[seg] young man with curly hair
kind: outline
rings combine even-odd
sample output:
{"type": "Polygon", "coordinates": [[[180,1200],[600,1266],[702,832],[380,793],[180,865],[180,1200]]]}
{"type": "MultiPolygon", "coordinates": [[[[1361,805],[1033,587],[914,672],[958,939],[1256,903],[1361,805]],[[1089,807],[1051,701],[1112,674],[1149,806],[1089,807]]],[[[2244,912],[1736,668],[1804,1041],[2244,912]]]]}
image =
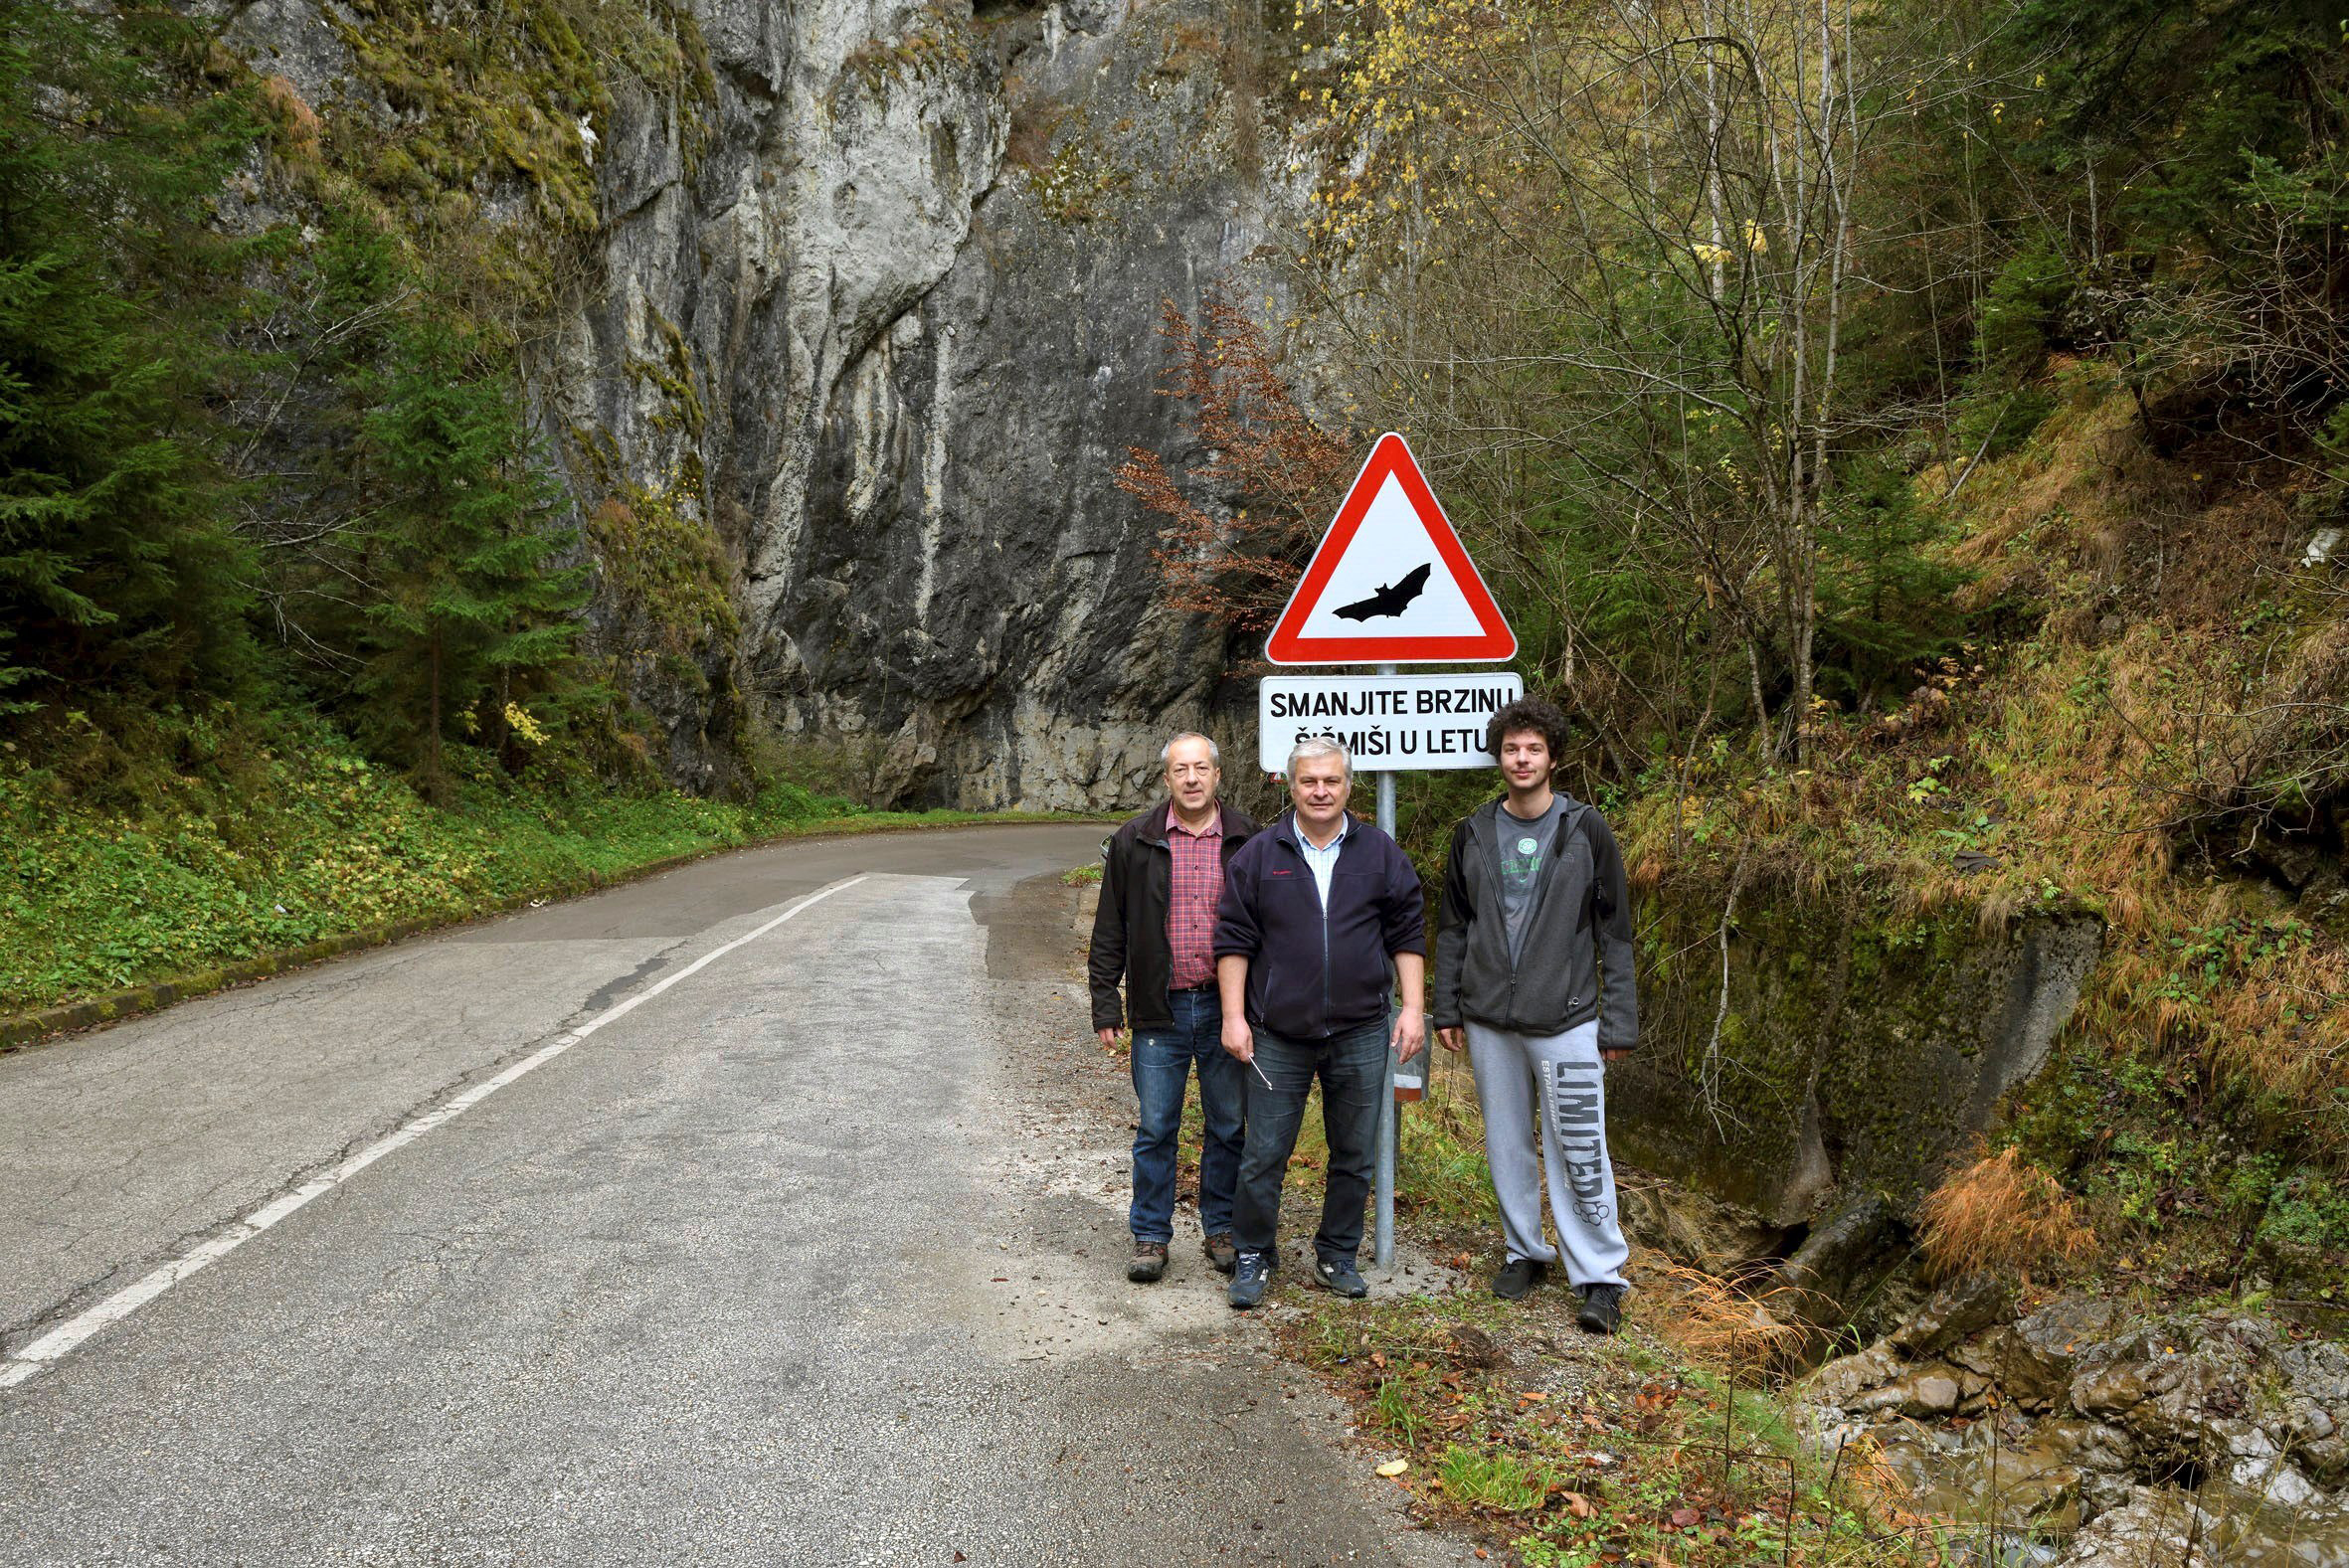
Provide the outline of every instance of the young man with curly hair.
{"type": "Polygon", "coordinates": [[[1506,1258],[1491,1287],[1501,1299],[1520,1300],[1559,1262],[1582,1299],[1577,1319],[1589,1331],[1612,1334],[1619,1325],[1627,1248],[1620,1230],[1604,1124],[1604,1064],[1627,1056],[1637,1037],[1630,901],[1617,842],[1596,808],[1555,790],[1550,780],[1566,739],[1566,720],[1552,704],[1530,696],[1504,707],[1488,725],[1487,748],[1502,770],[1508,791],[1459,822],[1452,835],[1438,928],[1431,1022],[1446,1049],[1469,1050],[1486,1131],[1488,1158],[1502,1215],[1506,1258]],[[1558,1246],[1544,1240],[1541,1215],[1542,1177],[1534,1152],[1537,1132],[1558,1246]]]}

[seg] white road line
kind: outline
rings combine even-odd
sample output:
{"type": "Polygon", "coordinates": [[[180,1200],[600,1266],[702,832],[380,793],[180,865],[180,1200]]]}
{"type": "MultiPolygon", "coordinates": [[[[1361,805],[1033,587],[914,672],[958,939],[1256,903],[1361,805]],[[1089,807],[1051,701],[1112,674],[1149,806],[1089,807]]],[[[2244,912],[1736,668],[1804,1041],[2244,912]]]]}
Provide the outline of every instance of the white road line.
{"type": "Polygon", "coordinates": [[[0,1365],[0,1389],[21,1384],[100,1330],[124,1318],[186,1279],[282,1221],[317,1197],[342,1184],[373,1163],[454,1118],[719,958],[770,932],[820,901],[868,879],[862,874],[814,891],[754,930],[723,945],[485,1080],[413,1120],[325,1172],[253,1211],[154,1271],[11,1353],[0,1365]]]}

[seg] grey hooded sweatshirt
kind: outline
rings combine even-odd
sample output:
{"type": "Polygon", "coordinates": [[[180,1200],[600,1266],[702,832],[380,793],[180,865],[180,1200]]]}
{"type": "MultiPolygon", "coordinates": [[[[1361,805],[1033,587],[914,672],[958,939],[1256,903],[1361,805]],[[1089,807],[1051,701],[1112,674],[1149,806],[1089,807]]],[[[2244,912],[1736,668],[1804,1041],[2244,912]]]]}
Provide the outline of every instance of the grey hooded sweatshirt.
{"type": "Polygon", "coordinates": [[[1456,825],[1452,836],[1439,916],[1430,1024],[1437,1028],[1459,1027],[1466,1018],[1523,1035],[1556,1035],[1596,1017],[1600,1050],[1628,1050],[1636,1044],[1638,1028],[1630,903],[1622,859],[1614,837],[1596,808],[1560,793],[1565,809],[1555,820],[1554,837],[1542,847],[1541,868],[1517,958],[1513,961],[1503,900],[1496,831],[1502,800],[1490,801],[1456,825]]]}

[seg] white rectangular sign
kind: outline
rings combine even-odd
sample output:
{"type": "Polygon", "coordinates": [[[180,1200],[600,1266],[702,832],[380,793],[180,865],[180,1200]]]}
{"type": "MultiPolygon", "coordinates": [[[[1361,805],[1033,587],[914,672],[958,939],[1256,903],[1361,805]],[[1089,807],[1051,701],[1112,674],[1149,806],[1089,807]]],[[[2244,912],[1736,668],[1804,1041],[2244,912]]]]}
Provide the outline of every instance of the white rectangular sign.
{"type": "Polygon", "coordinates": [[[1484,744],[1488,722],[1499,709],[1524,694],[1523,678],[1512,671],[1470,673],[1350,676],[1272,676],[1259,683],[1259,763],[1266,774],[1286,774],[1290,749],[1303,737],[1329,734],[1348,746],[1357,772],[1457,769],[1494,766],[1484,744]]]}

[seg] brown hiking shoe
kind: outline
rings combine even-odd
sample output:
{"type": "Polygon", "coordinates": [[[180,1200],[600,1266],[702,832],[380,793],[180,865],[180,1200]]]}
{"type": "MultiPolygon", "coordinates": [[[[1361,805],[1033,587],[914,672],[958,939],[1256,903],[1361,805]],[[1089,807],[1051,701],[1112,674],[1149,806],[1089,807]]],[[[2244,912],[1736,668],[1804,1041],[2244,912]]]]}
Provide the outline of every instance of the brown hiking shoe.
{"type": "Polygon", "coordinates": [[[1228,1275],[1233,1273],[1237,1260],[1237,1250],[1231,1233],[1225,1232],[1206,1236],[1203,1245],[1204,1255],[1217,1272],[1228,1275]]]}
{"type": "Polygon", "coordinates": [[[1127,1272],[1128,1281],[1135,1283],[1155,1283],[1162,1279],[1168,1266],[1169,1250],[1165,1244],[1141,1242],[1137,1241],[1127,1272]]]}

